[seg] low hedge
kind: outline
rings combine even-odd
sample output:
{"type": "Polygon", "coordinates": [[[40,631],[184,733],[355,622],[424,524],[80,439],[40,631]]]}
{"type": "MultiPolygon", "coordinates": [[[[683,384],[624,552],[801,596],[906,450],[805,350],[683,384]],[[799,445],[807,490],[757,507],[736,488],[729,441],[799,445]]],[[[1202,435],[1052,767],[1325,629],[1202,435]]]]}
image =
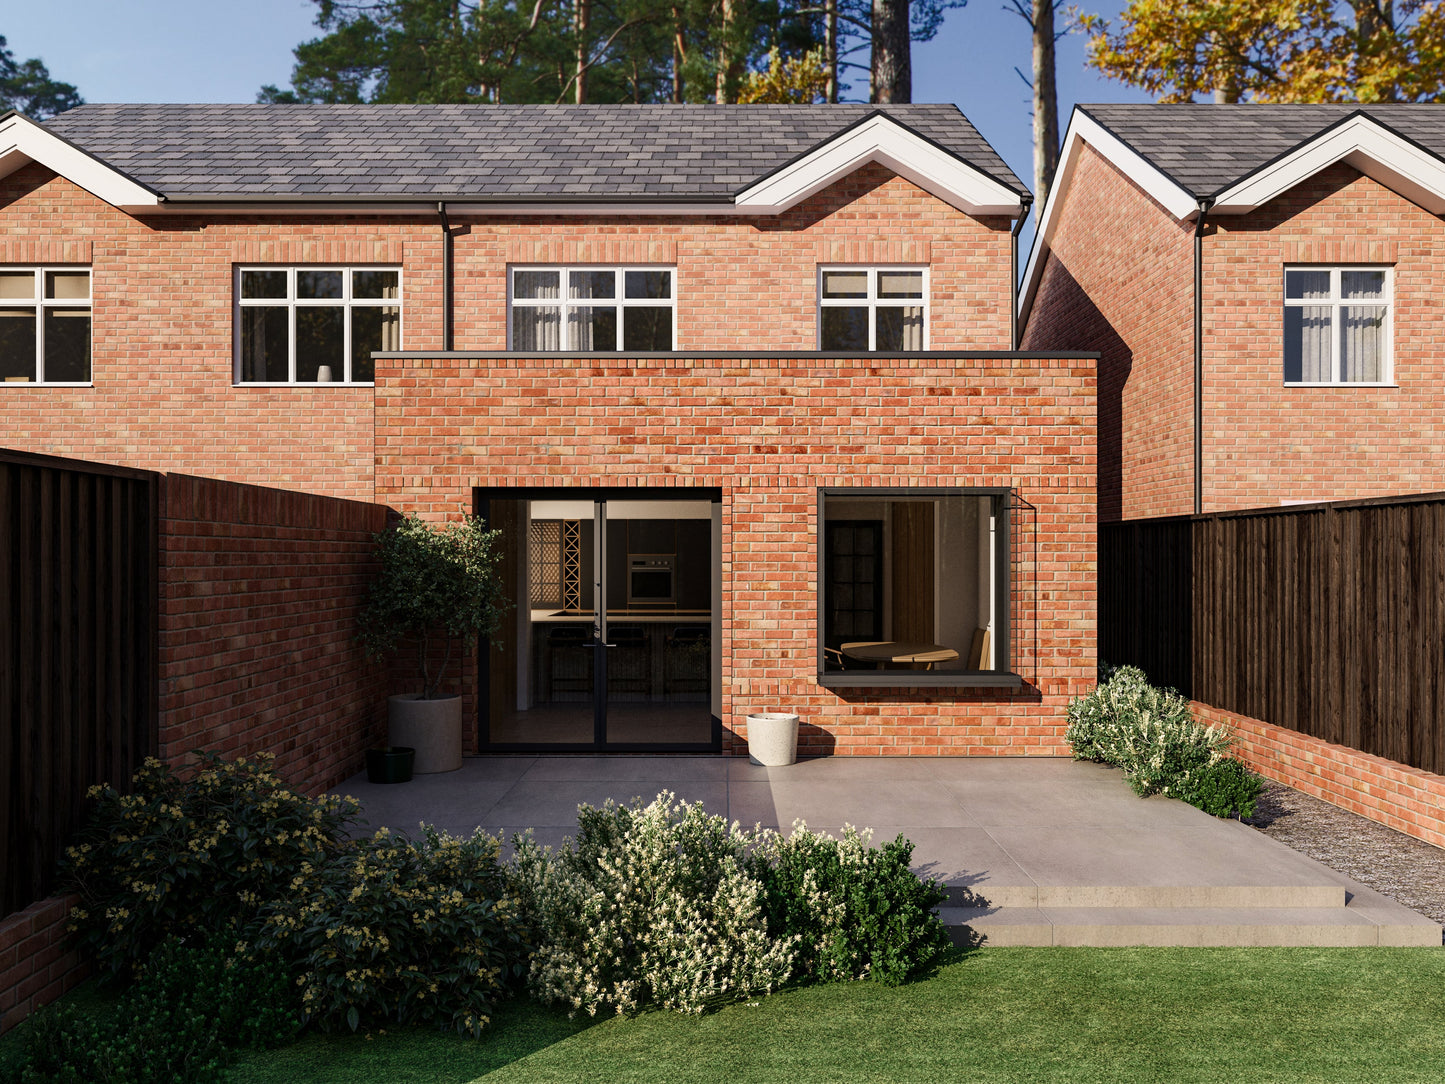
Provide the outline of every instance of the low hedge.
{"type": "Polygon", "coordinates": [[[1090,760],[1120,768],[1134,792],[1142,797],[1158,793],[1182,800],[1218,817],[1252,817],[1262,781],[1239,761],[1227,755],[1234,742],[1232,733],[1223,726],[1204,726],[1193,720],[1188,701],[1173,690],[1154,687],[1138,667],[1124,666],[1106,672],[1106,678],[1093,691],[1069,704],[1067,738],[1075,759],[1090,760]]]}

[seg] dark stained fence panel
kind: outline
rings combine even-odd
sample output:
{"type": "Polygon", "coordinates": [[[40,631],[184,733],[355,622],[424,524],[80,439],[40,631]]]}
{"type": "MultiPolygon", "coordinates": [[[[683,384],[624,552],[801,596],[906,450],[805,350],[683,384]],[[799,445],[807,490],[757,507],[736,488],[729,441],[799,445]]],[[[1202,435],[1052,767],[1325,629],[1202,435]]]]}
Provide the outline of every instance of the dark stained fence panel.
{"type": "Polygon", "coordinates": [[[1100,659],[1140,666],[1155,683],[1173,686],[1197,701],[1435,773],[1445,772],[1445,493],[1422,496],[1105,524],[1100,531],[1100,659]]]}
{"type": "Polygon", "coordinates": [[[49,894],[55,886],[55,862],[82,817],[88,788],[98,782],[124,783],[154,747],[157,717],[156,630],[158,476],[148,472],[0,451],[0,755],[0,914],[10,914],[49,894]]]}

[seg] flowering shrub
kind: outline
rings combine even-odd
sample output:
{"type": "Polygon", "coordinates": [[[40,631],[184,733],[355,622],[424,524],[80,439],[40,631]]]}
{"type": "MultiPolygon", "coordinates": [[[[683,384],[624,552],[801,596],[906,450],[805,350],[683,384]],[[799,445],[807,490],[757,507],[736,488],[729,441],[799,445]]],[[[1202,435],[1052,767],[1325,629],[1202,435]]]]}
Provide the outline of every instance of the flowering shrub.
{"type": "Polygon", "coordinates": [[[1251,815],[1261,783],[1238,762],[1227,757],[1234,738],[1226,726],[1203,726],[1193,721],[1188,702],[1176,692],[1152,687],[1141,670],[1127,666],[1114,669],[1103,683],[1086,696],[1075,699],[1068,707],[1069,726],[1065,734],[1075,758],[1098,761],[1122,769],[1131,788],[1141,797],[1160,793],[1189,802],[1217,816],[1251,815]]]}
{"type": "Polygon", "coordinates": [[[202,753],[202,768],[188,780],[150,757],[132,779],[132,792],[124,795],[110,785],[93,787],[89,795],[98,801],[86,826],[61,863],[66,878],[82,899],[71,915],[70,930],[112,975],[134,968],[167,936],[220,931],[252,921],[265,901],[282,893],[304,867],[324,862],[358,811],[351,799],[309,798],[290,792],[272,769],[273,758],[268,754],[228,761],[202,753]]]}
{"type": "Polygon", "coordinates": [[[914,845],[901,835],[881,848],[870,847],[871,831],[846,827],[841,841],[813,832],[800,822],[789,837],[767,830],[759,834],[752,867],[766,887],[766,907],[773,936],[796,943],[795,975],[826,981],[871,978],[894,986],[934,964],[952,943],[934,908],[947,898],[940,882],[921,879],[909,868],[914,845]]]}
{"type": "Polygon", "coordinates": [[[528,946],[518,916],[517,900],[509,895],[498,859],[499,841],[479,831],[467,839],[442,835],[427,827],[419,843],[393,837],[383,828],[371,839],[359,840],[330,861],[302,870],[266,910],[266,918],[250,949],[257,954],[273,953],[290,963],[305,1015],[327,1029],[391,1021],[406,1024],[432,1024],[477,1036],[485,1028],[495,998],[509,982],[525,975],[528,946]]]}
{"type": "Polygon", "coordinates": [[[744,864],[749,837],[737,827],[665,792],[649,805],[580,807],[577,840],[554,852],[525,838],[516,839],[511,874],[525,911],[538,930],[539,945],[532,959],[528,984],[539,998],[594,1015],[605,1008],[628,1013],[654,1005],[685,1012],[700,1012],[710,1004],[776,988],[790,977],[795,938],[772,939],[764,911],[764,887],[744,864]]]}
{"type": "Polygon", "coordinates": [[[136,979],[109,1014],[90,1014],[63,1004],[42,1009],[31,1020],[15,1079],[26,1084],[56,1081],[110,1082],[122,1084],[162,1081],[189,1084],[208,1084],[226,1079],[224,1067],[236,1047],[273,1047],[293,1038],[301,1023],[292,986],[271,960],[244,961],[231,953],[232,946],[219,937],[197,946],[185,946],[173,937],[160,943],[136,979]]]}

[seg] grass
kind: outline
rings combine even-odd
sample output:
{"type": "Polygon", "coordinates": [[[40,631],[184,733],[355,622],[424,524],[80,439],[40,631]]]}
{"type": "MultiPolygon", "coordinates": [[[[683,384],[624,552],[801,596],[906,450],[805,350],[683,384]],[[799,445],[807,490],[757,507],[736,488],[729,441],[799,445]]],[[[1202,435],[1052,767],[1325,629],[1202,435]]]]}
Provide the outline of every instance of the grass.
{"type": "MultiPolygon", "coordinates": [[[[937,1082],[1181,1082],[1399,1083],[1445,1081],[1445,953],[1428,949],[988,949],[962,957],[925,981],[894,989],[864,983],[793,990],[698,1017],[651,1012],[634,1018],[577,1019],[520,1000],[504,1007],[479,1043],[430,1031],[392,1029],[372,1036],[310,1034],[283,1050],[247,1053],[233,1070],[237,1084],[445,1084],[567,1081],[648,1082],[937,1082]]],[[[0,1066],[17,1042],[14,1032],[0,1040],[0,1066]]]]}

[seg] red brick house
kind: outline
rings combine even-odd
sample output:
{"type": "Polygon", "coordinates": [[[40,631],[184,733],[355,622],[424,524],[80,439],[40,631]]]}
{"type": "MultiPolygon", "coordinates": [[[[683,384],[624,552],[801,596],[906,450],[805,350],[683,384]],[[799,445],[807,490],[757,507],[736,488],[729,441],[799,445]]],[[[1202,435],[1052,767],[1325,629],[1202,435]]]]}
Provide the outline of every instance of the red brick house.
{"type": "Polygon", "coordinates": [[[1445,315],[1439,303],[1445,242],[1445,111],[1435,105],[1185,105],[1087,105],[1076,109],[1066,134],[1061,165],[1027,266],[1019,309],[1025,348],[1099,350],[1100,516],[1107,520],[1421,492],[1445,488],[1445,423],[1438,408],[1445,315]]]}
{"type": "Polygon", "coordinates": [[[513,618],[462,679],[475,720],[470,749],[742,751],[748,712],[785,708],[804,717],[803,753],[1062,753],[1063,705],[1093,681],[1094,356],[1013,351],[1015,237],[1028,192],[953,106],[835,107],[84,106],[41,126],[15,115],[0,119],[0,360],[6,447],[370,501],[437,519],[477,508],[503,533],[513,618]]]}

